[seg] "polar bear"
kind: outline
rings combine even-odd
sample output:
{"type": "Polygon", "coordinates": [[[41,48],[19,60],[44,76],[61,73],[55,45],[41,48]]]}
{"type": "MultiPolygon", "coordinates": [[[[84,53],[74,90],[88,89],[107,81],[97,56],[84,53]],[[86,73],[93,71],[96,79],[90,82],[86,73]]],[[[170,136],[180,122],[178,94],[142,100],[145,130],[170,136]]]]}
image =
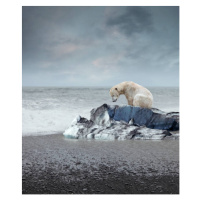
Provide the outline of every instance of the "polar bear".
{"type": "Polygon", "coordinates": [[[110,93],[113,102],[116,102],[118,98],[121,94],[123,94],[125,95],[128,102],[128,105],[135,106],[137,106],[145,108],[151,108],[153,103],[153,96],[149,90],[140,85],[130,81],[125,81],[127,82],[123,82],[114,86],[110,89],[110,93]]]}

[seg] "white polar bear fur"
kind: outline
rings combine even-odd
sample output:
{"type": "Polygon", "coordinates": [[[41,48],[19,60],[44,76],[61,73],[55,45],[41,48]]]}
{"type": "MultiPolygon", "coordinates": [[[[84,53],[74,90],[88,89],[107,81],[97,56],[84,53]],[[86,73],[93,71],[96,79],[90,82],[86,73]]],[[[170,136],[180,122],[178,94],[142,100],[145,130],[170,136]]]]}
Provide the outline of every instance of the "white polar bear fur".
{"type": "Polygon", "coordinates": [[[123,94],[125,95],[128,102],[128,105],[135,106],[137,106],[145,108],[151,108],[153,103],[153,96],[149,90],[144,87],[140,85],[130,81],[125,81],[127,82],[123,82],[114,86],[110,89],[110,94],[112,98],[113,102],[117,101],[118,97],[123,94]]]}

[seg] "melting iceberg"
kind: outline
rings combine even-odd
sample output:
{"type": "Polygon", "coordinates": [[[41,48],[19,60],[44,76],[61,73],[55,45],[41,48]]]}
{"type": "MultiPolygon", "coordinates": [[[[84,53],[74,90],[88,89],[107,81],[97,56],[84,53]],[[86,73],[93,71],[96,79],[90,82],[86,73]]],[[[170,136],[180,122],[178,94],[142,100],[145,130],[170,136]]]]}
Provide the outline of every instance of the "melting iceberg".
{"type": "Polygon", "coordinates": [[[179,113],[177,112],[166,113],[160,110],[154,108],[150,109],[130,106],[117,106],[119,105],[112,106],[104,104],[97,108],[91,110],[90,115],[91,113],[90,120],[80,116],[74,119],[70,126],[66,129],[63,135],[68,138],[76,138],[74,139],[82,138],[93,139],[112,140],[119,139],[117,140],[136,139],[159,139],[159,140],[172,135],[169,131],[175,131],[179,130],[179,113]]]}

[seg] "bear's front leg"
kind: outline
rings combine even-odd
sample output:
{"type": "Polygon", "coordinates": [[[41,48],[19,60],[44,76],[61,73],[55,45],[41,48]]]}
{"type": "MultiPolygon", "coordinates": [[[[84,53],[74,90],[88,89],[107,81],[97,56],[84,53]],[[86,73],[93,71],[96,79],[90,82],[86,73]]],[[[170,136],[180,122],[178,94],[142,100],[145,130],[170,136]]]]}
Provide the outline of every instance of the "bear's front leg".
{"type": "Polygon", "coordinates": [[[128,105],[134,106],[133,105],[133,98],[126,99],[128,100],[128,105]]]}

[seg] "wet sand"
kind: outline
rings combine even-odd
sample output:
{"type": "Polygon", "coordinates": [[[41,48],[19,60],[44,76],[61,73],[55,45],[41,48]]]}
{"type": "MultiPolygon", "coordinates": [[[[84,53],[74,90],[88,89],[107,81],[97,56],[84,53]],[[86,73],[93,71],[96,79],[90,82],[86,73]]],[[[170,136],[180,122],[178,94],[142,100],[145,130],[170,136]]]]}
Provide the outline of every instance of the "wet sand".
{"type": "Polygon", "coordinates": [[[137,141],[132,140],[120,141],[106,141],[65,139],[62,134],[54,134],[56,135],[38,136],[27,136],[22,138],[22,193],[25,194],[179,194],[179,140],[173,139],[157,141],[145,141],[141,140],[137,141]]]}

